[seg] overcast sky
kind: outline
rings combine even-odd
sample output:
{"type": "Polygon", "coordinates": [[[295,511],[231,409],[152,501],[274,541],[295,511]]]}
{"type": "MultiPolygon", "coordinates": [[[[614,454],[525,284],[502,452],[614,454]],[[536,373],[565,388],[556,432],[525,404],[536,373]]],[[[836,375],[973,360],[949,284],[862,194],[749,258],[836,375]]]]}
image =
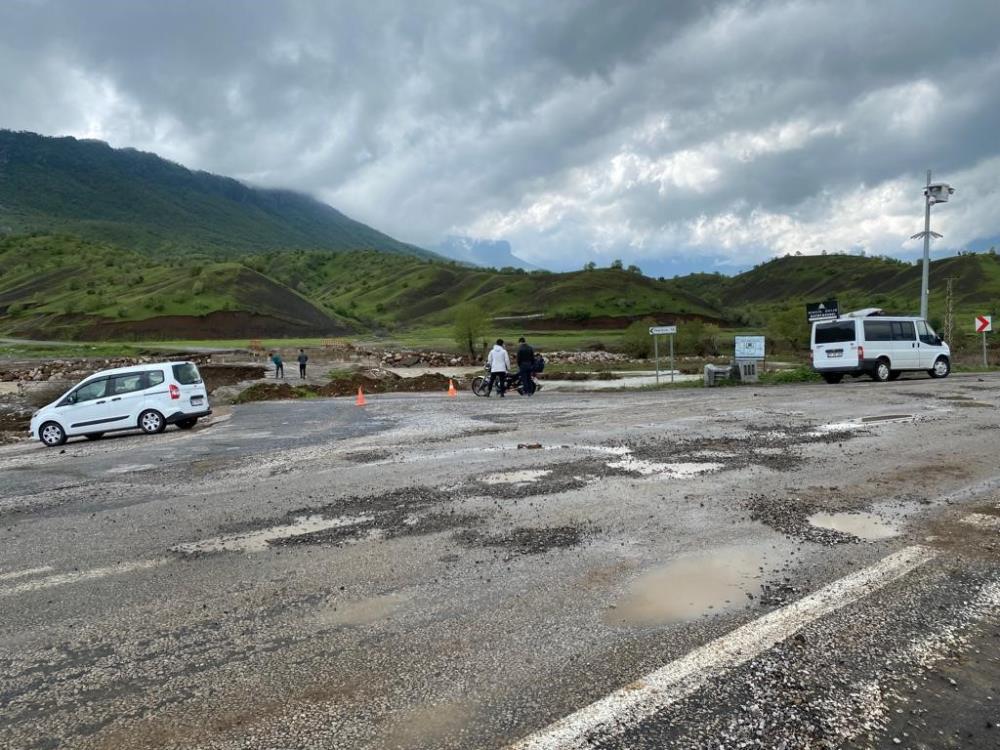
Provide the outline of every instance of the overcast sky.
{"type": "Polygon", "coordinates": [[[913,256],[918,244],[905,239],[923,227],[921,189],[926,169],[958,188],[952,202],[934,210],[934,229],[945,234],[937,249],[977,246],[1000,234],[1000,1],[881,0],[701,2],[693,0],[420,0],[285,0],[156,0],[0,0],[0,127],[95,138],[154,152],[184,164],[257,184],[303,190],[400,239],[431,247],[450,233],[509,240],[518,256],[560,270],[620,257],[656,274],[688,269],[732,270],[784,252],[848,251],[913,256]]]}

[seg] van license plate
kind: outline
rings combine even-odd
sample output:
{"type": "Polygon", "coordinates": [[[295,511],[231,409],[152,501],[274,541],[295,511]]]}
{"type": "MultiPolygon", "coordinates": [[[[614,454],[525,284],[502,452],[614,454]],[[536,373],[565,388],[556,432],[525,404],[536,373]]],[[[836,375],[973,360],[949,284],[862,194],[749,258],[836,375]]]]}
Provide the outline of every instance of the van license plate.
{"type": "Polygon", "coordinates": [[[200,405],[204,402],[202,401],[204,400],[202,396],[193,396],[190,401],[192,405],[200,405]]]}
{"type": "Polygon", "coordinates": [[[827,358],[838,358],[842,357],[843,353],[843,349],[837,349],[833,350],[827,350],[827,358]]]}

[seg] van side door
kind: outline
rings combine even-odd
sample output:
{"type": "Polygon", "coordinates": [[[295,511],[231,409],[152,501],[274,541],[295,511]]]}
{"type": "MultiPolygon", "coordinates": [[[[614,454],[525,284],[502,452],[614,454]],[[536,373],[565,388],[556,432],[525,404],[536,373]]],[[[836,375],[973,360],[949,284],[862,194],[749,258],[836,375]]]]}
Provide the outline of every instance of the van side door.
{"type": "Polygon", "coordinates": [[[916,325],[919,342],[919,351],[920,367],[923,369],[930,369],[934,364],[937,358],[944,350],[939,338],[932,328],[924,321],[917,321],[916,325]]]}
{"type": "Polygon", "coordinates": [[[917,338],[915,326],[912,320],[904,321],[891,321],[892,331],[893,347],[896,353],[896,360],[893,364],[893,369],[920,369],[920,343],[917,338]]]}
{"type": "Polygon", "coordinates": [[[78,387],[64,398],[57,406],[57,413],[68,436],[101,431],[106,428],[109,418],[107,396],[108,378],[103,377],[89,381],[78,387]]]}

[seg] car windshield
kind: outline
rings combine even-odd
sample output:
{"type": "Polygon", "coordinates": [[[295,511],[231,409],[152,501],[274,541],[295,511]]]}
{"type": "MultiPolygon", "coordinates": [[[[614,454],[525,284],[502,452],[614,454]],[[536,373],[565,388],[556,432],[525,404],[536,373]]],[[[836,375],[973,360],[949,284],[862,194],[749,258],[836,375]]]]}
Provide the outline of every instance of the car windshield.
{"type": "Polygon", "coordinates": [[[185,363],[181,364],[176,364],[172,366],[173,375],[177,382],[182,385],[189,385],[198,384],[202,382],[200,374],[196,366],[192,363],[185,363]]]}

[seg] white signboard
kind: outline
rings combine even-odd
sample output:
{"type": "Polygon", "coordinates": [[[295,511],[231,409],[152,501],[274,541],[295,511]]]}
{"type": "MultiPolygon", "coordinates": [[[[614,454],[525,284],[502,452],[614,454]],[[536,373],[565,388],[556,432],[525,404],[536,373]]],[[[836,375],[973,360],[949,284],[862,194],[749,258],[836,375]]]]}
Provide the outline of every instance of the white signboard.
{"type": "Polygon", "coordinates": [[[735,336],[735,357],[738,359],[763,359],[765,356],[765,336],[735,336]]]}
{"type": "Polygon", "coordinates": [[[981,333],[992,332],[992,316],[984,315],[978,315],[976,318],[976,322],[975,327],[976,333],[981,333]]]}
{"type": "Polygon", "coordinates": [[[676,334],[677,330],[677,326],[654,326],[649,328],[650,335],[655,335],[676,334]]]}

